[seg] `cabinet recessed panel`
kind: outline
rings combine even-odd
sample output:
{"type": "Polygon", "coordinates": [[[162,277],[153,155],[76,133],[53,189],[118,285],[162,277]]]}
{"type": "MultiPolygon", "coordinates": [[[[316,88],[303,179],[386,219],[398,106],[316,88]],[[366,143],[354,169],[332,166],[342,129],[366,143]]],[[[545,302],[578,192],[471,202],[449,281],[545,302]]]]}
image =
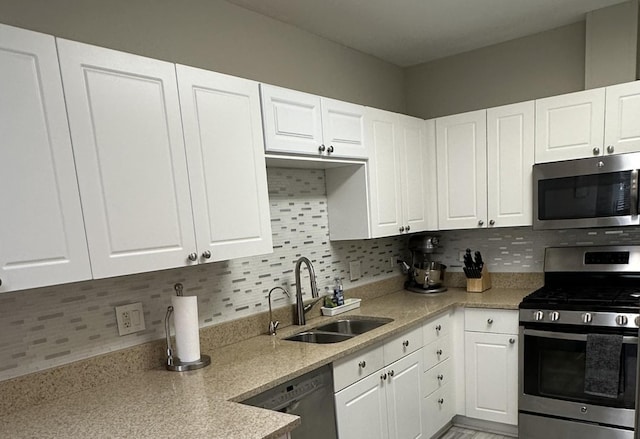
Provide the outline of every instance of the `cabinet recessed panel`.
{"type": "Polygon", "coordinates": [[[591,103],[584,103],[575,105],[549,109],[546,116],[548,129],[547,145],[550,151],[557,148],[580,147],[590,146],[591,136],[591,122],[593,107],[591,103]],[[572,126],[582,128],[579,130],[565,129],[572,126]]]}
{"type": "Polygon", "coordinates": [[[640,80],[635,82],[620,84],[612,86],[606,88],[605,134],[605,148],[613,147],[613,151],[606,150],[605,153],[619,153],[636,152],[640,150],[640,125],[638,121],[640,118],[640,80]]]}
{"type": "Polygon", "coordinates": [[[272,100],[275,116],[276,136],[290,137],[297,137],[303,139],[313,140],[317,128],[313,116],[314,108],[309,106],[304,106],[284,101],[280,101],[272,100]]]}
{"type": "Polygon", "coordinates": [[[394,225],[399,223],[398,213],[399,209],[389,209],[389,206],[394,206],[398,203],[397,196],[399,183],[397,172],[397,161],[396,156],[397,152],[394,147],[394,141],[395,129],[394,125],[385,121],[373,121],[373,131],[374,149],[377,177],[376,197],[378,201],[377,208],[377,224],[381,226],[390,225],[394,225]]]}
{"type": "Polygon", "coordinates": [[[0,132],[3,140],[0,149],[0,201],[3,211],[0,227],[0,292],[87,279],[91,277],[73,158],[54,42],[53,37],[0,25],[0,132]]]}
{"type": "Polygon", "coordinates": [[[449,198],[455,202],[448,203],[448,217],[452,219],[472,217],[476,216],[476,196],[474,185],[477,178],[476,173],[476,154],[475,147],[477,135],[474,124],[469,123],[450,127],[446,130],[447,152],[447,176],[449,192],[449,198]]]}

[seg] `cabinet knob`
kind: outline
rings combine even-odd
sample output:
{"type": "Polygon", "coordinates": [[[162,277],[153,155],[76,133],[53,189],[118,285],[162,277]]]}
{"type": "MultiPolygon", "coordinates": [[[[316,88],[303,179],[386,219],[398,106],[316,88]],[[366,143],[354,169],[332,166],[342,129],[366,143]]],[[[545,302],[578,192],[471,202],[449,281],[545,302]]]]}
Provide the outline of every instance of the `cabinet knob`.
{"type": "Polygon", "coordinates": [[[411,229],[410,225],[407,225],[406,228],[407,233],[409,230],[410,232],[410,227],[411,229]]]}
{"type": "Polygon", "coordinates": [[[2,280],[0,277],[0,287],[2,284],[2,280]]]}
{"type": "Polygon", "coordinates": [[[479,220],[478,223],[479,226],[483,226],[484,225],[484,221],[483,220],[479,220]]]}
{"type": "Polygon", "coordinates": [[[388,373],[389,377],[393,377],[395,373],[394,370],[390,370],[388,373]]]}
{"type": "Polygon", "coordinates": [[[188,255],[188,259],[193,262],[195,262],[196,261],[198,257],[197,253],[193,252],[188,255]]]}
{"type": "Polygon", "coordinates": [[[436,351],[436,354],[439,356],[441,356],[443,353],[444,352],[440,349],[436,351]]]}
{"type": "Polygon", "coordinates": [[[327,149],[327,151],[329,154],[334,152],[334,148],[331,144],[327,149]]]}
{"type": "Polygon", "coordinates": [[[444,377],[442,374],[438,374],[440,375],[437,375],[437,379],[440,381],[441,381],[445,378],[444,377]]]}
{"type": "Polygon", "coordinates": [[[510,338],[509,341],[510,344],[514,344],[515,343],[515,339],[514,338],[510,338]]]}
{"type": "Polygon", "coordinates": [[[364,369],[366,366],[366,361],[362,360],[364,361],[360,361],[359,363],[359,367],[364,369]]]}
{"type": "Polygon", "coordinates": [[[326,149],[325,145],[323,144],[321,145],[320,145],[318,149],[320,153],[324,152],[326,149]]]}
{"type": "Polygon", "coordinates": [[[205,259],[210,259],[211,257],[211,252],[208,250],[207,250],[202,253],[202,257],[205,259]]]}
{"type": "Polygon", "coordinates": [[[409,340],[404,340],[402,344],[405,348],[409,346],[409,340]]]}
{"type": "Polygon", "coordinates": [[[399,229],[400,232],[404,232],[405,228],[404,226],[401,226],[399,229]]]}
{"type": "Polygon", "coordinates": [[[438,402],[441,406],[444,402],[444,398],[439,398],[438,401],[438,402]]]}
{"type": "Polygon", "coordinates": [[[607,153],[611,154],[614,153],[614,149],[615,150],[613,145],[608,145],[607,148],[607,153]]]}
{"type": "Polygon", "coordinates": [[[387,379],[387,375],[386,373],[382,373],[380,377],[383,381],[387,379]]]}
{"type": "Polygon", "coordinates": [[[437,332],[441,331],[442,328],[441,325],[437,325],[435,328],[435,329],[437,332]]]}
{"type": "Polygon", "coordinates": [[[489,225],[493,226],[494,224],[495,226],[495,222],[494,220],[490,220],[489,223],[489,225]]]}
{"type": "Polygon", "coordinates": [[[492,322],[494,322],[492,318],[489,318],[487,321],[487,323],[490,325],[494,323],[492,322]]]}
{"type": "Polygon", "coordinates": [[[600,148],[598,147],[594,147],[593,150],[593,155],[599,155],[600,153],[600,148]]]}

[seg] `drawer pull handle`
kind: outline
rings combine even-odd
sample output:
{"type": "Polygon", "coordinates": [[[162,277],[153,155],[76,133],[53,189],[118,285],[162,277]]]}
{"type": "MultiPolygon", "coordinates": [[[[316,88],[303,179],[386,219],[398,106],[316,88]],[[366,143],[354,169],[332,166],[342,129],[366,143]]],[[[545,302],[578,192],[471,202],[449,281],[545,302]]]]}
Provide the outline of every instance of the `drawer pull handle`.
{"type": "Polygon", "coordinates": [[[409,340],[404,340],[402,344],[405,348],[409,346],[409,340]]]}
{"type": "Polygon", "coordinates": [[[444,352],[440,349],[436,351],[436,354],[439,356],[441,356],[443,353],[444,352]]]}
{"type": "Polygon", "coordinates": [[[490,325],[494,323],[492,322],[494,322],[492,318],[489,318],[487,321],[487,323],[490,325]]]}
{"type": "Polygon", "coordinates": [[[509,341],[510,344],[514,344],[515,343],[515,339],[514,338],[510,338],[509,341]]]}
{"type": "Polygon", "coordinates": [[[437,332],[441,331],[442,328],[441,325],[437,325],[435,328],[437,332]]]}
{"type": "Polygon", "coordinates": [[[366,361],[362,360],[364,361],[360,361],[359,363],[359,367],[364,369],[366,366],[366,361]]]}
{"type": "Polygon", "coordinates": [[[444,402],[444,399],[443,398],[439,398],[441,399],[438,399],[438,402],[441,406],[444,402]]]}
{"type": "Polygon", "coordinates": [[[438,380],[441,381],[445,378],[444,377],[442,374],[439,374],[437,377],[438,380]]]}
{"type": "Polygon", "coordinates": [[[387,375],[386,373],[382,373],[380,377],[382,381],[386,380],[387,379],[387,375]]]}

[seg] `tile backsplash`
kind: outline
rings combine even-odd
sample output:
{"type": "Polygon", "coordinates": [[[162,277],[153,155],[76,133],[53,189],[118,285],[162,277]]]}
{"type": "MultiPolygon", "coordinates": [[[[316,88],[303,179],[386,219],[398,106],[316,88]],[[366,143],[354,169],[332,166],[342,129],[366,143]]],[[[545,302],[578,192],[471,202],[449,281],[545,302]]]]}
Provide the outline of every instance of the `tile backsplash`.
{"type": "MultiPolygon", "coordinates": [[[[268,310],[267,292],[278,284],[288,289],[292,297],[274,296],[274,308],[295,303],[294,266],[299,256],[306,256],[313,261],[320,291],[331,287],[336,276],[340,276],[348,293],[348,287],[397,275],[400,270],[389,267],[389,256],[406,255],[407,238],[403,236],[382,239],[329,242],[325,175],[323,170],[268,168],[268,178],[274,251],[270,254],[157,272],[0,294],[0,381],[100,354],[106,353],[164,337],[164,316],[177,282],[184,283],[185,295],[198,295],[200,326],[207,326],[268,310]],[[121,337],[117,330],[114,307],[131,302],[143,302],[146,331],[121,337]],[[361,261],[362,278],[352,284],[349,280],[349,263],[353,261],[361,261]]],[[[441,245],[434,257],[449,266],[449,270],[460,271],[459,253],[468,247],[482,252],[490,270],[494,272],[542,272],[544,247],[560,245],[640,244],[640,228],[570,230],[537,232],[528,227],[517,228],[450,231],[433,233],[441,238],[441,245]]],[[[306,297],[309,293],[308,276],[304,276],[302,286],[306,297]]]]}

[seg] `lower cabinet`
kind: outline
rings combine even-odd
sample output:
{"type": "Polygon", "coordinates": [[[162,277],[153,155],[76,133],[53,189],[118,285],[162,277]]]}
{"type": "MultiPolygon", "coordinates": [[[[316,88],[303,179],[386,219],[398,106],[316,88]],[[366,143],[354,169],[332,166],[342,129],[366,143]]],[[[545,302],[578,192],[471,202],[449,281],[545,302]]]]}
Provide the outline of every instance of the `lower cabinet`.
{"type": "Polygon", "coordinates": [[[513,425],[517,425],[518,404],[518,337],[517,332],[518,318],[517,311],[466,309],[465,314],[465,354],[466,416],[473,418],[513,425]]]}
{"type": "Polygon", "coordinates": [[[386,438],[392,439],[411,438],[423,438],[423,424],[421,406],[422,394],[420,384],[422,369],[422,352],[418,350],[396,361],[338,392],[335,396],[338,433],[339,437],[345,439],[361,438],[365,439],[386,438]]]}

